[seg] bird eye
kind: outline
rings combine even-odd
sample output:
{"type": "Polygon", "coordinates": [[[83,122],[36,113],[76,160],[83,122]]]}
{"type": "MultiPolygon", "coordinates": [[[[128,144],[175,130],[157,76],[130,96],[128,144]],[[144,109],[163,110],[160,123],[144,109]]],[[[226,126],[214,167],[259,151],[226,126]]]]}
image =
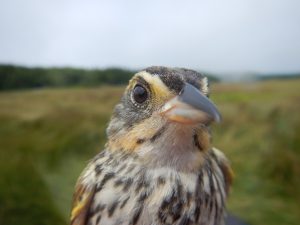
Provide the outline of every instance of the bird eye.
{"type": "Polygon", "coordinates": [[[148,94],[146,89],[140,85],[136,85],[133,90],[133,97],[134,101],[135,101],[140,104],[146,101],[148,97],[148,94]]]}

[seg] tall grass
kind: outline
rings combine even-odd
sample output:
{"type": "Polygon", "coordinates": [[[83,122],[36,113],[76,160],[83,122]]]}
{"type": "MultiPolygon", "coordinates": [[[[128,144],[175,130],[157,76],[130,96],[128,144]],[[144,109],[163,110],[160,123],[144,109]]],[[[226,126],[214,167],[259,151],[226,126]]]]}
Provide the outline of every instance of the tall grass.
{"type": "Polygon", "coordinates": [[[298,224],[300,217],[299,213],[300,191],[300,119],[299,115],[300,107],[300,93],[298,92],[300,85],[300,80],[295,80],[291,81],[274,81],[248,84],[226,85],[220,85],[215,87],[215,94],[212,96],[219,105],[224,117],[224,120],[221,126],[214,126],[215,135],[214,144],[223,150],[230,159],[235,173],[235,179],[233,188],[229,202],[229,209],[240,216],[245,219],[251,224],[298,224]]]}
{"type": "MultiPolygon", "coordinates": [[[[45,89],[26,91],[2,92],[0,96],[0,224],[46,224],[67,224],[73,188],[77,178],[89,159],[102,149],[105,142],[105,129],[113,108],[119,99],[123,91],[123,87],[103,87],[97,88],[45,89]]],[[[231,161],[235,174],[235,179],[228,206],[229,210],[254,225],[263,224],[298,224],[300,207],[300,182],[300,119],[299,115],[300,107],[300,80],[273,81],[245,84],[217,84],[212,87],[212,98],[219,107],[223,115],[223,123],[213,126],[214,137],[213,141],[215,146],[223,150],[231,161]]]]}

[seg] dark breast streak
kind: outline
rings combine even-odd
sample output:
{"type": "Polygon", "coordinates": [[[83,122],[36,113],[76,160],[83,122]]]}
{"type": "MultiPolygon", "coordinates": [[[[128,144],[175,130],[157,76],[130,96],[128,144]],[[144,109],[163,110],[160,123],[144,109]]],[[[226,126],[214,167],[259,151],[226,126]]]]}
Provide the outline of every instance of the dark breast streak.
{"type": "Polygon", "coordinates": [[[218,165],[213,157],[207,159],[205,164],[197,174],[190,176],[190,180],[186,181],[186,174],[182,174],[167,168],[163,169],[148,169],[143,168],[139,165],[138,158],[122,153],[113,153],[105,152],[102,157],[96,157],[95,161],[96,189],[95,195],[89,211],[88,225],[117,224],[129,224],[133,225],[144,224],[155,224],[159,225],[166,224],[203,224],[210,225],[219,224],[223,219],[225,207],[225,201],[226,197],[224,185],[224,179],[218,165]]]}

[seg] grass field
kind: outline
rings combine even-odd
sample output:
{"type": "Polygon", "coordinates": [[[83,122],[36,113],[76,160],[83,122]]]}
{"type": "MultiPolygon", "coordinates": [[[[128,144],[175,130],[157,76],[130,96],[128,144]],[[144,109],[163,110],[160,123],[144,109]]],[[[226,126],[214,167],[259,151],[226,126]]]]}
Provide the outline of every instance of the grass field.
{"type": "MultiPolygon", "coordinates": [[[[47,89],[23,91],[5,92],[0,92],[0,224],[11,225],[52,225],[67,224],[70,210],[70,205],[74,184],[79,174],[90,158],[100,151],[105,142],[105,129],[113,108],[123,91],[123,87],[101,87],[91,89],[81,88],[59,89],[47,89]]],[[[235,173],[235,180],[228,206],[229,210],[251,224],[256,225],[280,225],[287,224],[294,225],[299,224],[300,217],[300,80],[280,81],[240,84],[213,84],[211,97],[219,107],[223,115],[223,123],[213,127],[214,135],[214,145],[218,148],[223,150],[230,159],[235,173]]]]}

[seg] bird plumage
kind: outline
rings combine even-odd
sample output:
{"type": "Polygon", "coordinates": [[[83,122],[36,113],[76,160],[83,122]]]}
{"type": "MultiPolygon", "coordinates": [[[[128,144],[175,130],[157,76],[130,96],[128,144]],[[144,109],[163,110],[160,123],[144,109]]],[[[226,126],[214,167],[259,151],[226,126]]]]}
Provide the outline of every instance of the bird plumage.
{"type": "Polygon", "coordinates": [[[77,183],[73,201],[71,220],[71,225],[132,224],[158,225],[171,224],[176,224],[180,225],[195,224],[215,225],[222,224],[225,212],[225,204],[232,178],[232,173],[228,161],[223,153],[211,146],[211,133],[208,125],[216,118],[213,104],[207,109],[199,110],[182,103],[186,98],[182,92],[187,89],[200,96],[207,105],[207,98],[199,95],[208,95],[208,88],[207,79],[195,71],[183,69],[173,69],[162,67],[150,67],[136,74],[130,82],[120,102],[116,107],[107,130],[108,141],[104,150],[93,159],[82,173],[77,183]],[[168,102],[173,107],[165,109],[168,102]],[[178,96],[183,97],[177,100],[178,96]]]}

